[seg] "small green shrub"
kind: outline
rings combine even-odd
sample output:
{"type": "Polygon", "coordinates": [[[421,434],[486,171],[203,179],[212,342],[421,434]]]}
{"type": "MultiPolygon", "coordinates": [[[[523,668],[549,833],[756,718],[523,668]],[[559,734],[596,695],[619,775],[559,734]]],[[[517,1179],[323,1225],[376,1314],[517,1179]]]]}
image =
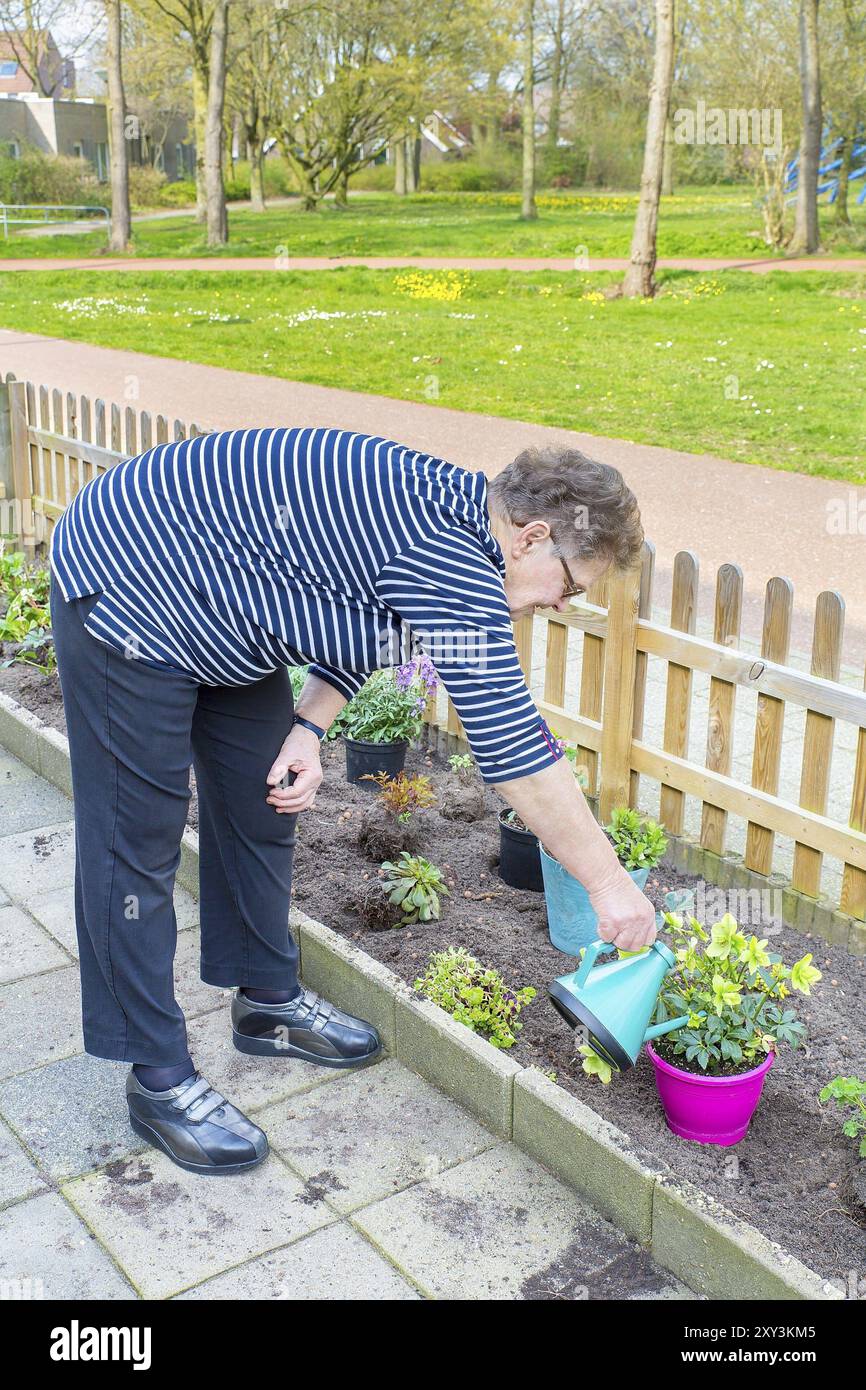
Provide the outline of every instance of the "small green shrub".
{"type": "Polygon", "coordinates": [[[628,871],[655,867],[662,858],[668,843],[662,828],[653,820],[628,807],[620,807],[613,810],[610,823],[604,828],[610,837],[619,860],[628,871]]]}
{"type": "Polygon", "coordinates": [[[382,806],[401,823],[408,823],[415,811],[435,805],[436,797],[429,777],[423,774],[410,776],[401,770],[393,779],[387,773],[365,774],[360,780],[373,780],[379,788],[377,803],[382,806]]]}
{"type": "Polygon", "coordinates": [[[424,922],[440,919],[440,895],[448,895],[450,891],[444,882],[441,871],[424,858],[412,856],[404,850],[397,861],[386,861],[380,866],[383,871],[382,886],[392,904],[399,905],[403,913],[403,925],[418,921],[424,922]]]}
{"type": "Polygon", "coordinates": [[[132,209],[151,208],[162,205],[162,191],[166,183],[165,173],[149,165],[141,165],[131,164],[128,171],[130,204],[132,209]]]}
{"type": "Polygon", "coordinates": [[[84,158],[61,155],[48,155],[30,146],[24,145],[19,159],[6,155],[0,156],[0,201],[15,204],[67,204],[108,205],[110,198],[108,185],[100,185],[94,167],[84,158]]]}
{"type": "Polygon", "coordinates": [[[464,948],[452,948],[430,955],[425,973],[414,981],[415,989],[473,1031],[485,1037],[495,1048],[506,1049],[513,1045],[522,1026],[516,1019],[523,1008],[537,993],[530,985],[516,991],[508,989],[501,975],[494,968],[485,968],[464,948]]]}
{"type": "Polygon", "coordinates": [[[832,1099],[842,1110],[850,1109],[854,1112],[843,1122],[842,1131],[848,1138],[859,1139],[858,1151],[861,1158],[866,1158],[866,1082],[857,1077],[849,1077],[837,1076],[820,1091],[819,1099],[822,1104],[832,1099]]]}
{"type": "Polygon", "coordinates": [[[47,567],[27,566],[23,552],[7,550],[5,541],[0,540],[0,643],[9,643],[14,650],[0,662],[4,668],[17,663],[34,666],[45,674],[51,673],[57,666],[51,632],[49,598],[50,575],[47,567]]]}

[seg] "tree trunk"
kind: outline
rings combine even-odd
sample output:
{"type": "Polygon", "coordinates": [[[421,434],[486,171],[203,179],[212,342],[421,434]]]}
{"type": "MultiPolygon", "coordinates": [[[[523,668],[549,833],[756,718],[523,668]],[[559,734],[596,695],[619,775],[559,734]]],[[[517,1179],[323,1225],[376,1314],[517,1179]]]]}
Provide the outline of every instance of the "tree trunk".
{"type": "Polygon", "coordinates": [[[335,206],[342,209],[348,208],[348,182],[349,176],[347,171],[344,167],[341,171],[337,182],[335,186],[335,206]]]}
{"type": "Polygon", "coordinates": [[[669,107],[673,73],[674,31],[673,0],[656,0],[656,28],[653,78],[650,86],[648,114],[640,197],[631,247],[630,264],[624,277],[623,294],[630,297],[635,296],[651,297],[655,291],[654,275],[657,253],[657,227],[663,167],[665,127],[669,107]]]}
{"type": "Polygon", "coordinates": [[[391,146],[394,168],[394,193],[401,196],[405,195],[407,191],[406,146],[405,136],[401,133],[392,140],[391,146]]]}
{"type": "Polygon", "coordinates": [[[266,206],[265,201],[263,177],[263,154],[262,143],[259,139],[254,126],[250,135],[250,127],[247,127],[247,152],[250,168],[250,188],[251,210],[260,213],[265,211],[266,206]]]}
{"type": "Polygon", "coordinates": [[[522,220],[535,220],[538,216],[535,200],[535,147],[534,70],[534,0],[524,0],[524,54],[523,83],[524,87],[522,117],[523,139],[522,202],[521,215],[522,220]]]}
{"type": "Polygon", "coordinates": [[[800,24],[800,62],[803,120],[798,173],[797,196],[794,231],[789,246],[791,252],[812,254],[819,249],[819,236],[817,192],[819,174],[821,131],[822,124],[818,29],[818,14],[819,0],[801,0],[799,20],[800,24]]]}
{"type": "Polygon", "coordinates": [[[225,95],[227,34],[228,28],[228,0],[215,0],[211,36],[208,95],[205,140],[205,168],[208,246],[226,245],[228,238],[227,212],[222,173],[222,146],[224,134],[223,116],[225,95]]]}
{"type": "Polygon", "coordinates": [[[206,63],[197,57],[194,49],[193,60],[193,118],[195,145],[196,221],[205,224],[207,201],[205,171],[205,152],[208,90],[208,72],[206,63]]]}
{"type": "Polygon", "coordinates": [[[420,155],[420,138],[412,130],[405,138],[403,146],[404,150],[403,156],[405,173],[405,193],[410,194],[418,192],[420,155]]]}
{"type": "Polygon", "coordinates": [[[665,126],[665,132],[662,177],[661,194],[670,197],[673,193],[673,160],[674,138],[673,124],[669,114],[665,126]]]}
{"type": "Polygon", "coordinates": [[[109,114],[111,205],[110,246],[111,251],[127,251],[130,239],[131,223],[129,192],[125,97],[122,74],[121,0],[106,0],[106,17],[108,26],[106,56],[109,114]]]}
{"type": "Polygon", "coordinates": [[[851,221],[848,209],[848,196],[849,178],[852,166],[854,139],[848,133],[844,133],[841,138],[841,144],[839,149],[840,167],[838,173],[837,193],[834,205],[834,217],[836,223],[846,226],[850,226],[851,221]]]}
{"type": "Polygon", "coordinates": [[[557,0],[557,11],[554,32],[554,43],[552,57],[551,80],[551,94],[548,118],[547,143],[548,158],[552,159],[555,155],[558,147],[561,111],[564,25],[565,0],[557,0]]]}
{"type": "Polygon", "coordinates": [[[421,184],[421,167],[422,137],[419,133],[413,142],[412,157],[413,171],[414,191],[419,191],[421,184]]]}

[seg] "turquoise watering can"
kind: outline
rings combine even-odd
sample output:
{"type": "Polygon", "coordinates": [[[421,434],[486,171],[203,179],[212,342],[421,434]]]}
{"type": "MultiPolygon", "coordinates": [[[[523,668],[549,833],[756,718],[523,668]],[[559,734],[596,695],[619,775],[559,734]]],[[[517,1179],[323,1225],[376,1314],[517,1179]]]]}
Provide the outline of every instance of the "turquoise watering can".
{"type": "Polygon", "coordinates": [[[616,949],[614,943],[597,940],[587,946],[580,969],[556,979],[547,990],[553,1005],[573,1029],[582,1025],[588,1030],[588,1042],[592,1049],[616,1070],[626,1070],[635,1064],[643,1043],[685,1025],[689,1016],[685,1015],[648,1027],[665,976],[676,963],[674,953],[658,939],[641,954],[618,959],[593,968],[598,957],[602,952],[616,949]]]}

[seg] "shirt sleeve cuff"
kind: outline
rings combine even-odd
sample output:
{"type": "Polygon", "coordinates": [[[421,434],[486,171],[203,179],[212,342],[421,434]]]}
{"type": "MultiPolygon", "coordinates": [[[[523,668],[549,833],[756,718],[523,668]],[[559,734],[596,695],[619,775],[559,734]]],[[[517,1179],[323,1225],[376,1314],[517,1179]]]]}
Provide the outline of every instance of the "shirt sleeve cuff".
{"type": "Polygon", "coordinates": [[[545,720],[541,718],[537,730],[541,743],[540,749],[537,745],[532,752],[524,749],[520,760],[508,766],[501,760],[487,760],[476,758],[479,772],[484,782],[490,784],[526,777],[542,771],[558,762],[565,756],[564,749],[550,731],[545,720]]]}
{"type": "Polygon", "coordinates": [[[349,671],[316,663],[309,664],[308,672],[327,682],[349,701],[357,694],[368,678],[367,674],[349,671]]]}

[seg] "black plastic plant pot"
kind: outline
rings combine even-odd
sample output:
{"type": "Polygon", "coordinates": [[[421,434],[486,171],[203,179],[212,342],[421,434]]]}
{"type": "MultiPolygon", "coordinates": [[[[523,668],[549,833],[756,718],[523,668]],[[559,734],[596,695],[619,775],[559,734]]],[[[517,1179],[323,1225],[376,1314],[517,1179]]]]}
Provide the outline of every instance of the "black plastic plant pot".
{"type": "Polygon", "coordinates": [[[515,827],[506,823],[503,817],[509,813],[505,810],[499,813],[500,833],[500,852],[499,875],[506,884],[519,889],[543,893],[544,886],[538,838],[531,831],[515,827]]]}
{"type": "Polygon", "coordinates": [[[402,741],[382,743],[344,738],[346,753],[346,773],[347,781],[375,791],[376,787],[374,782],[361,780],[364,776],[384,773],[393,778],[404,768],[406,755],[409,744],[406,740],[402,741]]]}

